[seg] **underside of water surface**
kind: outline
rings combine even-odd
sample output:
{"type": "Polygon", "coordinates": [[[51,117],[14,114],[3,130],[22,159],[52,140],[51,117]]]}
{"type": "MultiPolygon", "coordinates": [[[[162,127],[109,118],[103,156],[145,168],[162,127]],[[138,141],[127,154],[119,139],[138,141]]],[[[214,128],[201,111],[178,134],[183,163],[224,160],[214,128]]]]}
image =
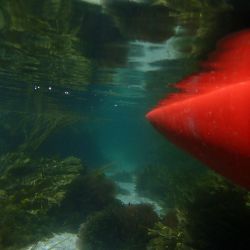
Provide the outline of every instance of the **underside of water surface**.
{"type": "Polygon", "coordinates": [[[246,29],[250,26],[250,5],[247,1],[225,0],[68,0],[0,0],[0,250],[133,250],[244,250],[250,249],[250,192],[211,170],[204,164],[170,142],[154,129],[144,116],[166,95],[178,92],[174,84],[191,74],[200,70],[200,65],[215,48],[220,39],[231,33],[246,29]]]}

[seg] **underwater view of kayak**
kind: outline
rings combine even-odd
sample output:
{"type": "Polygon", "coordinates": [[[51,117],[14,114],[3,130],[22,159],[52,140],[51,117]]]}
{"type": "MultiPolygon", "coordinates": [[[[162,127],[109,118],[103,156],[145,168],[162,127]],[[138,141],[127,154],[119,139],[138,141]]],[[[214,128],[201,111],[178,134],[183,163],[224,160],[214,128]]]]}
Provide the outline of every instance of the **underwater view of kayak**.
{"type": "Polygon", "coordinates": [[[172,142],[191,154],[217,172],[237,184],[249,189],[250,187],[250,76],[250,30],[244,30],[228,36],[220,41],[217,45],[217,49],[209,56],[207,61],[201,63],[201,71],[190,76],[175,85],[180,92],[168,96],[156,107],[146,115],[147,119],[163,134],[172,142]]]}
{"type": "Polygon", "coordinates": [[[8,0],[0,0],[0,219],[0,250],[197,250],[250,250],[250,244],[250,64],[250,1],[224,0],[194,0],[190,1],[162,0],[8,0]]]}

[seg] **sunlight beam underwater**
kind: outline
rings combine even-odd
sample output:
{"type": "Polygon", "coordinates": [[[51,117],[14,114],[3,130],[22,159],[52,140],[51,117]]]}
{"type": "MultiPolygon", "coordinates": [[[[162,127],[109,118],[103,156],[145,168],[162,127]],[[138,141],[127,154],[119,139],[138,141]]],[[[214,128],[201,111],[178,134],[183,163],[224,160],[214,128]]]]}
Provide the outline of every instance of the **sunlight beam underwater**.
{"type": "Polygon", "coordinates": [[[180,92],[169,95],[145,116],[153,125],[157,129],[171,141],[175,144],[191,154],[222,175],[230,179],[235,183],[244,187],[250,190],[250,30],[248,29],[230,35],[218,42],[216,51],[210,54],[207,61],[201,63],[201,71],[186,78],[175,85],[180,92]]]}

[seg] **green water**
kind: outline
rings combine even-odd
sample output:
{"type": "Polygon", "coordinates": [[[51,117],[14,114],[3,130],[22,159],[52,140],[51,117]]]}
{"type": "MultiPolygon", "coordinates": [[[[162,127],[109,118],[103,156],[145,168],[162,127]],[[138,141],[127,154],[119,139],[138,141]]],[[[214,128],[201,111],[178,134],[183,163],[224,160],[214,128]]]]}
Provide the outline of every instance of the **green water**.
{"type": "MultiPolygon", "coordinates": [[[[169,93],[176,91],[172,84],[198,69],[199,61],[207,57],[208,52],[214,49],[217,40],[232,31],[238,30],[249,26],[249,4],[233,1],[177,1],[94,1],[72,0],[0,0],[0,200],[0,249],[22,249],[56,233],[77,233],[79,229],[79,250],[161,250],[165,249],[182,250],[189,249],[206,250],[229,249],[240,250],[249,249],[249,194],[208,170],[200,163],[171,144],[155,131],[145,118],[145,114],[169,93]],[[143,203],[149,203],[160,207],[160,212],[143,203]]],[[[74,249],[64,248],[62,242],[50,249],[74,249]]],[[[33,249],[39,249],[33,244],[33,249]]]]}

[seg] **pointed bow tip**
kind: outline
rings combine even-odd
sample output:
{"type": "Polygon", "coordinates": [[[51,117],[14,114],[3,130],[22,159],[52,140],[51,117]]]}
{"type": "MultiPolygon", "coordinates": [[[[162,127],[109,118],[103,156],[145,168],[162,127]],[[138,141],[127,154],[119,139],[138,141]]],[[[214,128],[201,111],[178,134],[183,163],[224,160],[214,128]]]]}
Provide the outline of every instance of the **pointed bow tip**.
{"type": "Polygon", "coordinates": [[[147,116],[145,116],[147,120],[149,120],[152,124],[154,122],[155,118],[155,114],[154,109],[150,111],[145,115],[147,116]]]}

